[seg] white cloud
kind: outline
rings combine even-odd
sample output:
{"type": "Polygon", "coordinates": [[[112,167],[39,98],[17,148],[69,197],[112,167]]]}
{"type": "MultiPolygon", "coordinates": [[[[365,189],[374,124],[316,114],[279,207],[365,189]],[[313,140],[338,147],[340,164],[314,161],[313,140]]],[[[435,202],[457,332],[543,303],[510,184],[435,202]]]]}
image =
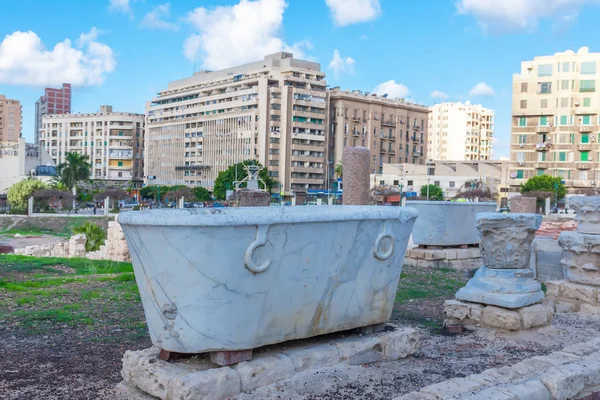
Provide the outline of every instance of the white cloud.
{"type": "Polygon", "coordinates": [[[572,21],[577,17],[579,9],[587,5],[600,4],[600,0],[459,0],[456,5],[459,14],[469,14],[474,16],[483,31],[493,30],[498,31],[521,30],[534,30],[541,19],[546,18],[557,20],[572,21]]]}
{"type": "Polygon", "coordinates": [[[435,91],[431,92],[430,97],[436,99],[447,99],[450,97],[445,93],[444,92],[437,90],[433,90],[435,91]]]}
{"type": "Polygon", "coordinates": [[[357,23],[369,21],[376,19],[381,13],[380,0],[326,0],[327,5],[331,11],[334,22],[337,26],[345,26],[357,23]]]}
{"type": "Polygon", "coordinates": [[[131,12],[131,8],[129,2],[129,0],[109,0],[109,7],[111,10],[125,13],[129,13],[131,12]]]}
{"type": "Polygon", "coordinates": [[[38,36],[33,31],[25,32],[17,31],[6,36],[0,43],[0,84],[29,85],[55,85],[67,82],[77,85],[99,85],[103,83],[107,74],[115,70],[116,62],[113,50],[108,46],[96,41],[99,31],[93,27],[90,32],[80,35],[74,48],[70,39],[57,43],[52,50],[47,50],[38,36]]]}
{"type": "Polygon", "coordinates": [[[472,88],[469,92],[469,96],[477,96],[490,97],[494,95],[495,94],[494,90],[490,86],[483,82],[480,82],[472,88]]]}
{"type": "Polygon", "coordinates": [[[343,58],[340,54],[339,50],[335,48],[332,59],[328,65],[328,69],[332,70],[335,78],[339,78],[340,74],[345,73],[354,74],[354,70],[355,60],[350,57],[343,58]]]}
{"type": "Polygon", "coordinates": [[[283,26],[283,14],[286,7],[286,0],[240,0],[238,4],[231,6],[222,6],[211,9],[199,7],[188,14],[187,21],[198,31],[187,38],[184,43],[183,53],[189,60],[193,60],[197,54],[203,61],[203,67],[207,69],[221,69],[249,62],[263,59],[264,55],[273,53],[287,49],[292,49],[296,58],[308,48],[305,42],[301,42],[287,46],[279,36],[283,26]]]}
{"type": "Polygon", "coordinates": [[[295,58],[303,59],[310,61],[317,61],[314,57],[307,55],[306,52],[314,48],[312,44],[309,40],[304,40],[295,43],[290,46],[284,43],[283,51],[293,53],[295,58]]]}
{"type": "Polygon", "coordinates": [[[378,95],[382,95],[387,94],[389,98],[407,98],[410,93],[409,89],[405,85],[398,83],[394,80],[390,80],[379,84],[374,88],[373,93],[378,95]]]}
{"type": "Polygon", "coordinates": [[[178,29],[178,26],[174,23],[167,20],[171,17],[171,3],[166,3],[164,4],[158,5],[152,8],[152,10],[145,15],[140,23],[140,27],[150,29],[173,30],[178,29]]]}

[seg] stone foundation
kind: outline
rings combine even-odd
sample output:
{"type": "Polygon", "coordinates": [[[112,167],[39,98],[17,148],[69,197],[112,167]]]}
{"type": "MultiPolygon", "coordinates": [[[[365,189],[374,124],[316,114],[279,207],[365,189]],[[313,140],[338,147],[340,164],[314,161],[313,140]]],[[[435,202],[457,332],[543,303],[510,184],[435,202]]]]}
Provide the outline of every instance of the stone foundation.
{"type": "Polygon", "coordinates": [[[40,257],[64,257],[68,258],[73,257],[85,257],[86,252],[85,251],[86,238],[85,234],[78,234],[73,236],[66,242],[51,243],[40,245],[35,245],[27,246],[24,248],[20,248],[14,249],[14,253],[20,255],[40,257]]]}
{"type": "Polygon", "coordinates": [[[580,312],[584,314],[596,315],[600,315],[600,287],[576,283],[563,280],[559,281],[549,281],[545,283],[547,288],[546,294],[547,298],[546,303],[558,313],[580,312]]]}
{"type": "Polygon", "coordinates": [[[444,326],[459,324],[465,327],[473,329],[477,327],[482,327],[500,330],[515,331],[546,326],[551,324],[554,312],[551,306],[540,304],[536,304],[515,309],[509,309],[491,305],[487,305],[456,300],[446,300],[444,307],[444,311],[446,318],[444,326]]]}
{"type": "Polygon", "coordinates": [[[340,364],[359,365],[383,361],[394,361],[416,353],[420,347],[419,337],[415,329],[399,329],[389,324],[384,333],[362,336],[342,337],[336,334],[338,338],[325,341],[321,338],[317,338],[285,343],[255,350],[255,355],[252,360],[243,362],[230,367],[220,367],[211,363],[209,357],[202,355],[172,363],[158,359],[159,349],[155,347],[138,351],[127,351],[123,358],[123,367],[121,373],[124,381],[115,388],[115,398],[123,400],[138,399],[142,400],[161,399],[204,399],[219,400],[233,397],[243,392],[247,392],[291,378],[296,374],[309,370],[315,370],[340,364]]]}
{"type": "Polygon", "coordinates": [[[549,355],[530,358],[511,366],[489,369],[481,373],[463,378],[456,378],[436,384],[425,387],[418,391],[393,399],[397,400],[441,400],[452,399],[475,400],[504,400],[581,399],[592,400],[597,399],[600,391],[600,337],[590,341],[569,346],[560,351],[549,355]]]}
{"type": "Polygon", "coordinates": [[[481,253],[479,247],[473,247],[469,248],[447,248],[433,249],[415,248],[408,250],[403,263],[408,266],[422,268],[449,268],[457,270],[470,270],[479,268],[481,265],[481,253]]]}

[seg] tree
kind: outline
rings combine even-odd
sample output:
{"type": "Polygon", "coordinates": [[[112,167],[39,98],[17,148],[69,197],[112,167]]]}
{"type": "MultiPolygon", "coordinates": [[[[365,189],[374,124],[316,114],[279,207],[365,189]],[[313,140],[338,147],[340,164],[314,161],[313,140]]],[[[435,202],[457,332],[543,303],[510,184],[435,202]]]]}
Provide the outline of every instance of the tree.
{"type": "Polygon", "coordinates": [[[111,200],[111,208],[115,210],[115,201],[122,200],[129,198],[129,194],[125,190],[119,189],[107,189],[97,194],[93,197],[99,201],[108,198],[111,200]]]}
{"type": "Polygon", "coordinates": [[[461,199],[465,199],[470,201],[474,201],[477,199],[480,201],[485,200],[489,201],[494,200],[496,196],[491,192],[490,188],[486,187],[481,188],[462,190],[459,191],[454,198],[456,200],[461,199]]]}
{"type": "Polygon", "coordinates": [[[334,170],[336,177],[341,178],[343,175],[343,167],[341,159],[336,165],[334,170]]]}
{"type": "Polygon", "coordinates": [[[201,186],[197,186],[192,189],[192,191],[197,201],[210,201],[212,197],[209,191],[205,188],[201,186]]]}
{"type": "Polygon", "coordinates": [[[63,190],[55,188],[43,188],[35,191],[32,195],[36,200],[40,200],[42,203],[42,209],[53,209],[59,207],[63,208],[68,207],[74,198],[71,192],[67,190],[63,190]]]}
{"type": "MultiPolygon", "coordinates": [[[[226,170],[219,173],[215,181],[213,192],[214,197],[220,200],[226,200],[226,190],[235,190],[235,182],[237,176],[237,181],[240,181],[246,177],[247,173],[244,167],[248,165],[256,165],[262,167],[256,160],[247,160],[231,166],[226,170]]],[[[259,185],[261,189],[265,189],[270,192],[272,188],[276,187],[277,183],[272,177],[268,176],[268,172],[266,168],[264,168],[259,172],[259,176],[266,185],[259,181],[259,185]]],[[[245,182],[238,187],[242,188],[246,187],[245,182]]]]}
{"type": "Polygon", "coordinates": [[[555,197],[558,189],[558,199],[563,198],[566,194],[567,190],[561,182],[563,178],[559,177],[554,177],[547,175],[538,175],[531,178],[525,183],[520,185],[520,193],[523,195],[527,195],[537,197],[539,201],[549,197],[555,197]]]}
{"type": "Polygon", "coordinates": [[[420,196],[423,197],[427,197],[427,192],[428,192],[427,188],[429,187],[429,199],[432,200],[437,200],[441,201],[444,200],[444,195],[443,190],[440,186],[433,184],[428,184],[430,185],[425,185],[421,187],[420,192],[420,196]]]}
{"type": "Polygon", "coordinates": [[[43,189],[47,187],[45,183],[40,180],[34,179],[25,179],[12,185],[9,189],[7,194],[7,198],[11,208],[23,210],[27,209],[28,198],[32,196],[35,191],[39,189],[43,189]]]}
{"type": "Polygon", "coordinates": [[[185,200],[194,201],[195,197],[192,191],[189,187],[179,187],[174,190],[170,190],[165,194],[165,198],[176,200],[178,200],[182,198],[182,196],[185,200]]]}
{"type": "Polygon", "coordinates": [[[76,184],[89,178],[91,167],[88,156],[75,153],[66,153],[65,162],[59,164],[56,169],[56,174],[53,180],[55,186],[62,187],[71,190],[76,184]]]}

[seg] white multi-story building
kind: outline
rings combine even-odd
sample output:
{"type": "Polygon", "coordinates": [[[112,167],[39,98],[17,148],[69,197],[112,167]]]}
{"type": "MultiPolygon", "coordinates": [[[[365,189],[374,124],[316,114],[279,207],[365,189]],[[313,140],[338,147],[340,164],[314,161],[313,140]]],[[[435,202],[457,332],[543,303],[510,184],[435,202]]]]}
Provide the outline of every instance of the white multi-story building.
{"type": "Polygon", "coordinates": [[[154,178],[148,184],[175,184],[200,185],[211,188],[219,172],[238,162],[255,159],[268,169],[268,174],[280,183],[282,194],[289,195],[323,187],[326,182],[325,169],[327,145],[327,92],[324,72],[320,72],[320,64],[296,59],[289,53],[281,52],[266,56],[263,60],[214,72],[204,71],[195,73],[192,77],[172,82],[147,105],[145,176],[154,178]]]}
{"type": "Polygon", "coordinates": [[[435,160],[491,160],[493,153],[493,135],[494,111],[468,102],[464,103],[460,102],[455,103],[445,102],[431,106],[431,112],[429,116],[428,158],[435,160]]]}
{"type": "Polygon", "coordinates": [[[39,143],[48,153],[57,165],[64,162],[67,153],[72,152],[88,155],[92,167],[90,179],[120,182],[125,181],[132,181],[133,186],[140,184],[143,178],[144,128],[144,114],[113,112],[111,106],[101,106],[99,113],[78,114],[46,115],[42,117],[42,124],[39,135],[39,143]]]}

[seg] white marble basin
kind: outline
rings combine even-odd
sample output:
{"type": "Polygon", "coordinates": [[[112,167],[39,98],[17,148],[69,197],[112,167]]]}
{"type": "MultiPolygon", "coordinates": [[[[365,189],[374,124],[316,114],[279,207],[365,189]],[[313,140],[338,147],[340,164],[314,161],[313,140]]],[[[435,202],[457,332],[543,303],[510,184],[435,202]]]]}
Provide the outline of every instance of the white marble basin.
{"type": "Polygon", "coordinates": [[[318,207],[277,207],[176,210],[151,210],[118,214],[118,221],[122,226],[128,244],[152,342],[161,349],[183,353],[198,353],[210,351],[250,349],[265,345],[380,323],[388,320],[391,314],[408,240],[418,212],[411,208],[367,206],[333,206],[318,207]]]}

